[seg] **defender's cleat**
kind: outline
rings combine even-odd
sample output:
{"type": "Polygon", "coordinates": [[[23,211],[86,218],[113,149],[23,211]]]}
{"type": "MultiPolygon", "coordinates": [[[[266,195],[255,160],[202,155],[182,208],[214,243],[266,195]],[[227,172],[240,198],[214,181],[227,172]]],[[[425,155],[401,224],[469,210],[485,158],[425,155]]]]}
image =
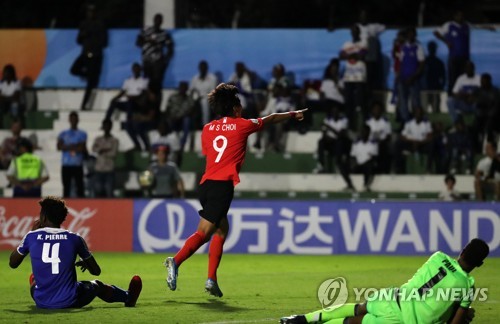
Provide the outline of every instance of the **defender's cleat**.
{"type": "Polygon", "coordinates": [[[166,266],[167,270],[167,276],[166,278],[167,284],[170,290],[175,291],[176,289],[176,282],[178,273],[177,269],[177,265],[175,264],[175,260],[171,257],[167,257],[164,264],[166,266]]]}
{"type": "Polygon", "coordinates": [[[142,282],[141,278],[137,275],[133,276],[129,284],[128,293],[128,299],[125,303],[125,307],[135,307],[138,298],[141,292],[142,288],[142,282]]]}
{"type": "Polygon", "coordinates": [[[288,317],[282,317],[280,320],[280,324],[306,324],[308,323],[304,315],[292,315],[288,317]]]}
{"type": "Polygon", "coordinates": [[[217,282],[211,279],[207,279],[205,286],[205,291],[209,293],[212,296],[219,297],[219,298],[223,296],[223,294],[218,285],[217,282]]]}

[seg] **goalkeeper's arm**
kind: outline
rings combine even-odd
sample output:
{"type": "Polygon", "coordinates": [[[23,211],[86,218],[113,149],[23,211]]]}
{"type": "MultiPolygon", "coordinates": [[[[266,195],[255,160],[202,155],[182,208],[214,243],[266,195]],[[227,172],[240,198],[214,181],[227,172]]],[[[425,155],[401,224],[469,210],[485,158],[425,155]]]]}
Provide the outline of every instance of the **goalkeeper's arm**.
{"type": "Polygon", "coordinates": [[[471,323],[475,315],[475,312],[473,308],[469,307],[470,308],[459,307],[456,311],[452,319],[449,323],[452,324],[466,324],[471,323]]]}

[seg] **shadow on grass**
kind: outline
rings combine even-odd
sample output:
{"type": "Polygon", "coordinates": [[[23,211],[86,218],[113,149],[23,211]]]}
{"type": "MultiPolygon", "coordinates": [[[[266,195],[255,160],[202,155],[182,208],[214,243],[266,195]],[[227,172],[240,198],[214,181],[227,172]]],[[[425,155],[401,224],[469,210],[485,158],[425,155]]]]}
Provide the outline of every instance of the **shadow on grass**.
{"type": "Polygon", "coordinates": [[[46,309],[38,308],[34,305],[30,305],[27,310],[9,309],[5,309],[6,312],[16,314],[48,314],[46,315],[54,314],[69,313],[67,314],[76,313],[80,313],[90,311],[94,308],[92,307],[76,308],[54,309],[46,309]]]}
{"type": "Polygon", "coordinates": [[[176,304],[180,305],[180,304],[197,306],[204,309],[225,312],[236,312],[244,310],[248,310],[249,308],[234,306],[226,304],[226,302],[218,300],[208,300],[205,302],[182,301],[171,301],[173,300],[165,302],[168,304],[176,304]]]}

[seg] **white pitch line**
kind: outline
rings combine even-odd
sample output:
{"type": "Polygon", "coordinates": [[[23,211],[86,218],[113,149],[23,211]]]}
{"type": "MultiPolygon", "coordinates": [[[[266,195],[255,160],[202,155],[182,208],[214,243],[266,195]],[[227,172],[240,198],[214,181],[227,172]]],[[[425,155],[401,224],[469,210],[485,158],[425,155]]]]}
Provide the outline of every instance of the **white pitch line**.
{"type": "Polygon", "coordinates": [[[249,320],[240,320],[230,321],[212,322],[208,322],[198,323],[201,324],[231,324],[250,323],[258,323],[270,321],[274,321],[276,322],[279,320],[275,318],[263,318],[265,319],[249,320]]]}

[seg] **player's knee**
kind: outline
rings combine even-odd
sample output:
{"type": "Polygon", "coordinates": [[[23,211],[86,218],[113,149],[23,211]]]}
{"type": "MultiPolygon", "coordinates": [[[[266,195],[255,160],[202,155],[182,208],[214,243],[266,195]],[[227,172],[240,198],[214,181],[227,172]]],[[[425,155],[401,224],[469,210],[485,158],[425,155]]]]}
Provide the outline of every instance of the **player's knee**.
{"type": "Polygon", "coordinates": [[[95,290],[98,295],[102,290],[104,286],[104,285],[101,281],[96,279],[96,280],[89,281],[91,285],[93,290],[95,290]]]}

